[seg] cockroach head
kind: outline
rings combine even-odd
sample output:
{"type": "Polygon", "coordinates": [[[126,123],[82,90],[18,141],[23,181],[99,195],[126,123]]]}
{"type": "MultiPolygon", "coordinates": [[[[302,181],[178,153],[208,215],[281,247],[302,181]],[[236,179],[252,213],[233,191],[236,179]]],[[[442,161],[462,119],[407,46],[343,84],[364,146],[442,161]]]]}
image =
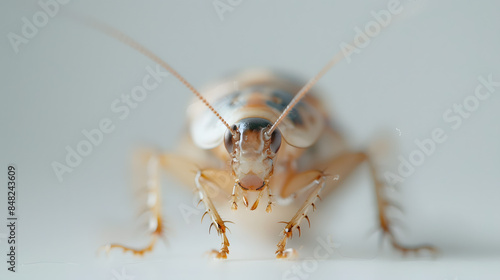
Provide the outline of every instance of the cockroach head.
{"type": "Polygon", "coordinates": [[[279,150],[282,141],[279,129],[275,129],[269,136],[268,132],[273,123],[265,119],[261,118],[246,118],[239,121],[232,126],[232,130],[227,130],[223,141],[228,152],[231,156],[231,163],[234,175],[240,187],[249,190],[259,190],[264,187],[272,174],[277,151],[279,150]]]}

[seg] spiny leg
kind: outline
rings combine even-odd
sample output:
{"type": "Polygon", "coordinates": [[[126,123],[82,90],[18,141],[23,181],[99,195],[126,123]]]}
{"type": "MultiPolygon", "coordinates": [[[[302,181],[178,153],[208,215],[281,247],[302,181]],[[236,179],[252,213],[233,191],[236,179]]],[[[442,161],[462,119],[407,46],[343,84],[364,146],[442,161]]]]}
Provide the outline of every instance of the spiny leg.
{"type": "Polygon", "coordinates": [[[310,222],[307,214],[311,207],[315,211],[315,206],[314,202],[319,198],[319,195],[325,185],[325,175],[318,171],[317,176],[308,186],[308,187],[312,185],[313,189],[301,207],[292,218],[289,222],[282,222],[287,224],[286,225],[283,231],[283,236],[277,245],[276,258],[286,258],[290,257],[295,254],[293,250],[291,251],[285,249],[288,238],[292,238],[293,233],[292,233],[294,229],[297,229],[300,237],[300,224],[304,218],[308,221],[310,227],[310,222]]]}
{"type": "Polygon", "coordinates": [[[222,237],[221,247],[220,251],[214,250],[211,251],[215,258],[226,259],[229,252],[228,248],[230,244],[227,238],[226,233],[227,228],[224,223],[227,222],[222,220],[207,192],[207,185],[202,183],[202,181],[210,182],[210,177],[203,176],[203,172],[199,171],[196,176],[195,179],[196,186],[199,193],[200,199],[204,204],[206,208],[206,212],[204,214],[202,218],[208,213],[212,220],[209,230],[214,226],[216,228],[218,235],[222,237]]]}
{"type": "Polygon", "coordinates": [[[161,215],[159,173],[158,175],[159,167],[159,157],[152,155],[147,159],[147,185],[146,183],[147,191],[147,212],[151,213],[149,224],[149,229],[151,232],[151,238],[148,244],[144,248],[136,249],[119,244],[109,244],[102,247],[107,252],[114,248],[120,248],[125,252],[129,251],[136,255],[143,255],[144,253],[152,251],[156,243],[157,239],[163,235],[163,224],[161,215]]]}
{"type": "MultiPolygon", "coordinates": [[[[149,243],[146,247],[139,249],[133,249],[129,247],[117,244],[111,244],[103,247],[108,251],[113,248],[119,248],[141,255],[152,250],[158,238],[163,236],[164,231],[160,208],[160,200],[159,167],[161,167],[167,171],[186,186],[196,187],[197,191],[200,189],[194,180],[200,169],[193,160],[176,154],[163,154],[159,155],[148,155],[147,174],[148,178],[147,182],[148,192],[148,210],[153,214],[149,224],[152,231],[151,239],[149,243]]],[[[216,169],[205,169],[203,172],[203,177],[208,178],[210,182],[217,186],[217,190],[221,190],[228,193],[234,181],[226,170],[216,169]]],[[[203,188],[206,198],[211,194],[208,188],[203,188]]],[[[219,226],[219,230],[224,230],[227,228],[219,226]]],[[[230,243],[226,241],[227,247],[230,243]]],[[[212,204],[211,209],[215,209],[212,204]]]]}
{"type": "Polygon", "coordinates": [[[387,209],[390,207],[394,207],[399,209],[399,206],[392,202],[387,199],[384,194],[384,189],[386,185],[378,179],[378,174],[375,165],[367,155],[363,154],[368,162],[372,179],[373,180],[375,189],[377,202],[379,223],[380,223],[380,228],[385,236],[388,236],[393,247],[398,250],[404,254],[411,252],[416,252],[424,250],[427,250],[431,252],[435,252],[436,250],[433,246],[427,245],[423,245],[411,246],[403,245],[396,239],[393,231],[391,222],[387,216],[387,209]]]}
{"type": "MultiPolygon", "coordinates": [[[[374,182],[380,226],[384,234],[388,235],[391,241],[392,246],[404,253],[413,251],[426,250],[434,251],[435,250],[432,246],[424,245],[410,247],[400,244],[396,239],[391,229],[391,224],[386,213],[387,208],[395,205],[388,201],[383,194],[384,184],[378,178],[375,166],[366,153],[362,152],[353,152],[351,153],[345,153],[329,161],[324,165],[318,166],[318,170],[324,170],[323,172],[315,170],[311,170],[293,175],[282,190],[280,196],[286,198],[293,194],[308,188],[307,182],[311,181],[319,175],[317,174],[323,174],[323,181],[326,177],[335,175],[335,179],[328,182],[328,188],[324,190],[329,192],[339,185],[352,171],[362,163],[367,161],[369,165],[372,178],[374,182]]],[[[284,252],[286,242],[286,235],[290,235],[294,225],[290,221],[284,231],[285,236],[278,245],[277,258],[288,257],[284,252]]],[[[314,189],[307,199],[314,199],[314,189]]],[[[318,194],[323,189],[319,188],[318,194]]],[[[294,217],[294,218],[299,214],[301,210],[294,217]]],[[[305,204],[303,207],[309,205],[305,204]]]]}

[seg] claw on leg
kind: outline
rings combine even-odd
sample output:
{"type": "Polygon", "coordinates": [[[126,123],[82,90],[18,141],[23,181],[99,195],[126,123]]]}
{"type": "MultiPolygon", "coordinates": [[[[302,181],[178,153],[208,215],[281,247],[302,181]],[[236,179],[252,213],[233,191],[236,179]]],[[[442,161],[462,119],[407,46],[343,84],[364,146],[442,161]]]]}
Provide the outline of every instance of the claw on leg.
{"type": "Polygon", "coordinates": [[[422,244],[423,245],[410,246],[404,245],[397,241],[394,234],[393,233],[389,228],[383,228],[382,226],[382,239],[384,236],[388,236],[391,244],[393,248],[405,255],[409,253],[418,253],[423,251],[427,251],[432,254],[436,254],[438,251],[436,248],[430,245],[422,244]]]}
{"type": "Polygon", "coordinates": [[[211,250],[210,254],[213,258],[220,259],[227,259],[227,256],[229,252],[229,250],[228,248],[230,244],[225,234],[225,232],[221,232],[221,233],[223,240],[221,245],[221,249],[219,251],[215,250],[211,250]]]}
{"type": "Polygon", "coordinates": [[[222,251],[218,251],[214,249],[215,250],[210,251],[209,254],[209,255],[215,259],[227,259],[227,254],[228,252],[221,250],[222,251]]]}
{"type": "Polygon", "coordinates": [[[285,250],[278,253],[277,252],[276,258],[279,259],[293,259],[298,257],[298,253],[295,249],[291,248],[285,250]]]}
{"type": "Polygon", "coordinates": [[[217,259],[226,259],[229,252],[228,248],[230,244],[225,233],[228,228],[225,225],[226,222],[231,222],[229,221],[222,221],[222,223],[221,224],[213,222],[210,226],[210,230],[214,225],[220,237],[221,236],[222,236],[222,240],[221,249],[218,251],[214,249],[209,252],[209,255],[217,259]]]}
{"type": "Polygon", "coordinates": [[[431,253],[431,254],[435,254],[438,252],[436,248],[430,245],[426,245],[408,246],[404,246],[400,244],[392,238],[391,239],[392,245],[395,249],[399,251],[404,255],[408,253],[418,253],[423,251],[427,251],[431,253]]]}
{"type": "Polygon", "coordinates": [[[163,225],[161,217],[156,217],[156,221],[155,225],[156,227],[152,233],[151,235],[151,239],[148,245],[143,248],[139,249],[135,249],[130,247],[119,244],[108,244],[104,246],[103,246],[98,250],[104,250],[107,254],[109,253],[111,249],[118,248],[123,250],[123,252],[131,252],[135,255],[142,256],[146,253],[152,251],[158,239],[158,237],[162,237],[164,233],[163,229],[163,225]]]}

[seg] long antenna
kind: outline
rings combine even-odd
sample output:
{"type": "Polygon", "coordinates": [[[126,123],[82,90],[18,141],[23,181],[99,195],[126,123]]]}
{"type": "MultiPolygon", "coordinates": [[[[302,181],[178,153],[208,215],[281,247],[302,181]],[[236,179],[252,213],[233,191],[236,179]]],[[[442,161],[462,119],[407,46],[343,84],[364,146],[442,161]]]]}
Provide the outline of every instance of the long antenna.
{"type": "Polygon", "coordinates": [[[85,24],[102,32],[124,43],[130,47],[136,50],[160,65],[162,67],[169,72],[190,90],[194,94],[202,101],[204,105],[208,107],[217,117],[228,129],[232,135],[235,135],[235,132],[216,110],[209,103],[189,82],[167,63],[151,51],[127,35],[116,29],[106,24],[95,19],[86,18],[78,15],[79,16],[75,16],[85,24]]]}
{"type": "Polygon", "coordinates": [[[301,88],[297,94],[293,98],[279,117],[266,133],[270,135],[295,106],[309,91],[327,71],[329,71],[334,65],[340,61],[346,56],[350,55],[358,46],[359,39],[365,34],[361,34],[356,37],[351,44],[352,45],[356,46],[348,48],[346,52],[340,51],[334,55],[334,56],[320,71],[316,76],[309,80],[307,84],[301,88]]]}
{"type": "Polygon", "coordinates": [[[307,84],[303,87],[300,90],[291,101],[276,121],[272,126],[266,133],[269,135],[276,129],[279,124],[288,114],[294,107],[308,92],[326,72],[330,69],[338,62],[343,58],[343,53],[339,52],[326,64],[316,76],[309,80],[307,84]]]}

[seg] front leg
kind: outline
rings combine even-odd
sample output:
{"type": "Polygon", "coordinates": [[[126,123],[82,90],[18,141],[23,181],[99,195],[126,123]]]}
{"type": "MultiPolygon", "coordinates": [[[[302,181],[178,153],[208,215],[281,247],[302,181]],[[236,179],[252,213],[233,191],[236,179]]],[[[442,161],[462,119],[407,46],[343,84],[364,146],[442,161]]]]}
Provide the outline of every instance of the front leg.
{"type": "Polygon", "coordinates": [[[396,249],[404,253],[409,252],[416,252],[423,250],[435,251],[434,247],[428,245],[410,246],[405,246],[397,241],[391,228],[391,224],[387,216],[386,211],[389,206],[394,206],[384,197],[383,192],[384,184],[378,179],[376,169],[374,164],[366,153],[362,152],[347,152],[329,161],[325,164],[317,167],[320,171],[312,170],[292,175],[285,185],[279,196],[286,198],[308,188],[311,184],[315,184],[314,188],[304,204],[287,225],[284,230],[284,237],[278,244],[278,249],[276,252],[278,258],[285,258],[290,256],[290,252],[285,250],[286,242],[287,238],[292,236],[291,230],[297,227],[300,235],[300,221],[305,217],[308,221],[307,212],[311,206],[314,210],[314,203],[319,194],[323,189],[325,182],[325,177],[336,175],[338,179],[329,181],[328,188],[324,191],[330,191],[339,186],[342,181],[347,177],[363,162],[367,162],[369,166],[372,179],[374,183],[378,214],[378,218],[380,223],[380,227],[385,235],[389,236],[392,246],[396,249]]]}
{"type": "Polygon", "coordinates": [[[207,172],[199,171],[198,172],[195,178],[195,183],[200,197],[200,201],[202,201],[206,207],[206,211],[203,215],[202,219],[207,213],[211,218],[212,222],[210,226],[210,230],[214,226],[218,234],[222,239],[221,247],[219,251],[213,250],[210,252],[217,258],[222,259],[226,259],[229,252],[228,248],[230,244],[227,238],[226,233],[227,228],[224,224],[228,221],[223,221],[215,207],[212,200],[209,196],[207,187],[207,183],[215,183],[210,178],[208,170],[207,172]]]}
{"type": "Polygon", "coordinates": [[[215,226],[218,232],[223,238],[223,246],[217,256],[221,258],[226,258],[228,251],[229,243],[225,235],[226,229],[224,223],[217,212],[209,196],[211,195],[206,184],[211,184],[224,192],[228,192],[233,181],[227,170],[213,169],[204,169],[202,172],[195,162],[182,156],[171,154],[156,155],[148,152],[146,155],[147,169],[147,183],[146,183],[148,195],[147,209],[151,214],[150,226],[151,236],[149,243],[145,246],[141,248],[133,248],[119,244],[109,244],[102,247],[107,251],[116,248],[131,252],[136,255],[142,255],[153,250],[159,238],[164,236],[164,232],[163,221],[161,213],[161,207],[159,173],[160,168],[163,168],[187,186],[196,187],[201,199],[204,203],[211,217],[213,222],[210,227],[215,226]]]}
{"type": "Polygon", "coordinates": [[[277,245],[276,258],[287,258],[295,255],[295,251],[293,249],[285,250],[287,239],[292,237],[294,229],[297,229],[300,237],[300,224],[304,218],[307,220],[310,227],[310,222],[307,213],[311,209],[315,210],[315,206],[314,202],[318,199],[321,192],[325,185],[325,176],[322,172],[318,171],[311,171],[299,174],[299,176],[294,177],[303,177],[300,175],[304,175],[307,177],[315,176],[313,181],[308,185],[307,184],[306,189],[311,187],[313,188],[306,200],[301,207],[287,224],[285,221],[286,225],[283,231],[283,236],[277,245]]]}

